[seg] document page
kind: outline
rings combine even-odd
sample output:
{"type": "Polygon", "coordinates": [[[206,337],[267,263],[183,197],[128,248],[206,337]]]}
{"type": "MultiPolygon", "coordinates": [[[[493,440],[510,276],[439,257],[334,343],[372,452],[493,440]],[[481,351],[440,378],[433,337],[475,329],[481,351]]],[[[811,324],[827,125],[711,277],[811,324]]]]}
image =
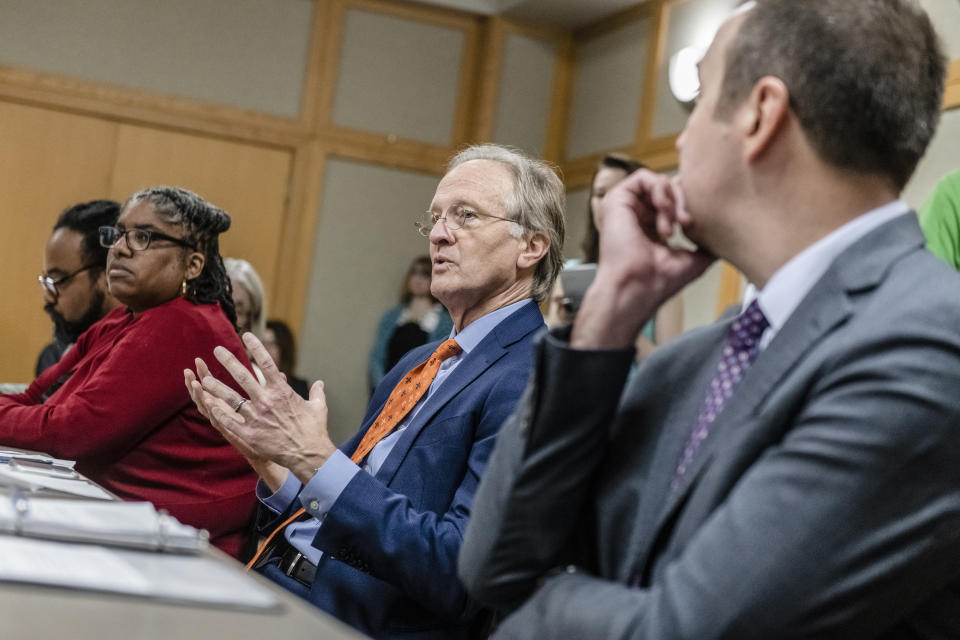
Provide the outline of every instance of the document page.
{"type": "Polygon", "coordinates": [[[0,536],[0,580],[31,583],[141,595],[149,595],[151,589],[149,580],[127,562],[108,549],[94,546],[57,543],[27,538],[0,536]]]}
{"type": "Polygon", "coordinates": [[[280,602],[271,591],[261,585],[244,571],[242,565],[221,563],[204,556],[128,552],[121,552],[129,563],[150,577],[152,593],[154,597],[177,602],[200,602],[211,605],[263,609],[278,607],[280,602]]]}
{"type": "Polygon", "coordinates": [[[243,609],[278,609],[282,606],[275,594],[243,571],[241,565],[227,564],[205,555],[181,555],[100,547],[95,545],[58,542],[12,536],[0,535],[0,581],[40,584],[95,591],[110,592],[140,596],[178,603],[191,603],[243,609]]]}
{"type": "Polygon", "coordinates": [[[58,465],[71,468],[75,467],[76,461],[54,458],[45,454],[35,453],[29,453],[17,450],[6,450],[0,449],[0,462],[8,462],[12,460],[30,461],[52,465],[58,465]]]}
{"type": "Polygon", "coordinates": [[[0,530],[26,536],[43,537],[69,541],[88,542],[181,552],[197,552],[207,547],[207,536],[205,532],[181,523],[167,513],[158,513],[152,504],[147,502],[114,502],[38,497],[14,492],[9,499],[0,498],[0,530]]]}
{"type": "Polygon", "coordinates": [[[7,464],[0,463],[0,484],[17,486],[30,489],[44,488],[78,496],[106,500],[114,499],[109,493],[97,486],[86,481],[82,476],[68,477],[53,473],[45,473],[32,470],[28,471],[14,468],[7,464]]]}

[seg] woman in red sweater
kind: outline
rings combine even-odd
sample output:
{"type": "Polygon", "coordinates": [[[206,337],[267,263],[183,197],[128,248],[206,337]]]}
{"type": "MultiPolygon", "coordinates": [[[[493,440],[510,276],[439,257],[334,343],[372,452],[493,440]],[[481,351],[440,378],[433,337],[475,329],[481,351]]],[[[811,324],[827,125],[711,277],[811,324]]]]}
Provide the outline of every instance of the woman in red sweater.
{"type": "Polygon", "coordinates": [[[229,283],[218,248],[218,236],[230,227],[230,217],[192,192],[172,187],[155,187],[135,193],[125,204],[115,227],[100,227],[100,243],[109,248],[107,274],[110,291],[125,307],[117,308],[81,335],[74,348],[33,382],[23,394],[0,396],[0,445],[39,450],[59,457],[77,460],[77,470],[124,499],[150,501],[185,523],[209,530],[212,543],[233,556],[238,553],[254,509],[256,476],[246,462],[195,409],[182,382],[182,370],[192,367],[197,354],[209,354],[208,362],[216,362],[211,353],[216,345],[224,345],[249,366],[246,354],[234,330],[235,318],[229,283]],[[45,390],[60,379],[64,384],[45,401],[41,400],[45,390]]]}

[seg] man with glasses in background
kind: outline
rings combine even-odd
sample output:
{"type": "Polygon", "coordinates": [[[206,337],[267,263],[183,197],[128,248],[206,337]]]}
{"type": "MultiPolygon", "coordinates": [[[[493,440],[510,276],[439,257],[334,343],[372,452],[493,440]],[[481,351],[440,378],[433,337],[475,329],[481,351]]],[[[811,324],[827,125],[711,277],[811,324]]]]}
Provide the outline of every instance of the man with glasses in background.
{"type": "Polygon", "coordinates": [[[262,476],[257,493],[267,508],[260,532],[270,536],[251,564],[272,580],[375,638],[475,638],[483,621],[456,577],[456,560],[476,488],[499,429],[518,402],[532,365],[533,337],[544,325],[537,303],[546,296],[562,264],[561,249],[564,231],[562,183],[549,166],[503,147],[486,145],[468,148],[453,158],[428,210],[416,226],[429,239],[432,264],[431,293],[448,309],[455,326],[450,339],[413,349],[389,372],[374,392],[360,431],[338,450],[328,436],[323,382],[315,383],[306,402],[290,388],[260,342],[250,333],[243,335],[247,347],[267,379],[262,387],[248,370],[218,347],[215,354],[246,392],[243,396],[208,375],[201,362],[196,375],[186,371],[187,384],[200,409],[262,476]]]}
{"type": "Polygon", "coordinates": [[[81,334],[119,304],[109,292],[105,274],[107,249],[101,246],[98,236],[100,226],[114,226],[120,211],[119,203],[109,200],[96,200],[73,205],[60,215],[46,244],[44,252],[43,272],[38,278],[43,292],[44,310],[54,322],[54,340],[42,350],[36,365],[36,376],[60,360],[81,334]]]}

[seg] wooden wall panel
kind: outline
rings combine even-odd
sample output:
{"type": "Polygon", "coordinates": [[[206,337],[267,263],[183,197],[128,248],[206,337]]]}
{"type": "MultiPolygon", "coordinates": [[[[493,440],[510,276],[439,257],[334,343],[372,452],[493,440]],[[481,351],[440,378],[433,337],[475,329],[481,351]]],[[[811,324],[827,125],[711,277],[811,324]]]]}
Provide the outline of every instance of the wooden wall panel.
{"type": "Polygon", "coordinates": [[[333,123],[338,126],[442,145],[455,143],[458,90],[461,68],[466,59],[467,35],[462,30],[361,10],[348,10],[342,26],[344,31],[340,54],[341,62],[332,114],[333,123]]]}
{"type": "MultiPolygon", "coordinates": [[[[192,187],[234,215],[234,228],[224,237],[224,252],[248,258],[258,266],[274,299],[273,311],[299,328],[305,318],[316,235],[350,221],[351,212],[322,208],[326,158],[333,157],[438,176],[454,148],[471,137],[488,139],[494,134],[501,89],[500,66],[510,34],[557,43],[550,113],[541,114],[548,126],[543,154],[556,162],[568,157],[562,168],[569,189],[585,187],[599,153],[617,149],[638,156],[654,169],[671,170],[677,161],[673,135],[652,137],[655,100],[667,47],[668,9],[687,0],[648,0],[579,31],[564,33],[397,0],[315,0],[306,65],[294,75],[307,75],[299,114],[246,110],[227,101],[195,99],[130,88],[109,79],[98,82],[26,69],[0,66],[0,178],[4,220],[18,242],[0,258],[7,274],[0,299],[0,331],[5,357],[0,360],[0,379],[29,377],[35,353],[50,335],[50,324],[41,311],[35,276],[40,266],[42,246],[58,211],[77,201],[108,195],[123,198],[142,185],[166,181],[192,187]],[[376,15],[397,22],[422,25],[426,32],[451,30],[462,34],[461,63],[450,88],[457,95],[452,117],[443,116],[444,141],[406,138],[402,132],[354,129],[334,125],[333,94],[345,68],[341,57],[348,14],[376,15]],[[570,135],[568,124],[590,110],[572,98],[585,81],[584,51],[639,22],[649,23],[644,56],[632,56],[640,65],[615,77],[635,77],[640,86],[626,92],[643,96],[632,123],[623,122],[624,134],[582,156],[589,144],[570,135]],[[478,90],[481,64],[486,87],[478,90]]],[[[944,108],[960,107],[960,60],[953,60],[944,108]]],[[[578,255],[579,231],[568,237],[567,255],[578,255]]],[[[615,86],[610,93],[623,101],[625,88],[615,86]]],[[[728,5],[730,0],[699,1],[706,5],[728,5]]],[[[169,32],[170,46],[177,46],[178,33],[169,32]]],[[[601,52],[600,59],[617,58],[617,52],[601,52]]],[[[947,126],[956,119],[955,110],[945,116],[947,126]]],[[[44,46],[25,38],[22,46],[44,46]]]]}
{"type": "Polygon", "coordinates": [[[556,67],[557,43],[512,33],[505,40],[502,72],[499,82],[502,86],[498,102],[497,115],[492,138],[495,142],[517,146],[536,156],[542,157],[545,151],[550,120],[544,115],[550,113],[553,89],[553,72],[556,67]]]}
{"type": "Polygon", "coordinates": [[[623,145],[632,145],[637,138],[638,112],[643,98],[644,76],[649,40],[656,36],[655,25],[648,17],[638,20],[634,19],[598,35],[575,43],[573,85],[565,148],[567,158],[571,160],[623,145]]]}
{"type": "Polygon", "coordinates": [[[954,109],[960,107],[960,59],[952,61],[948,69],[947,82],[944,97],[944,110],[954,109]]]}
{"type": "Polygon", "coordinates": [[[946,55],[952,59],[960,59],[960,30],[956,29],[960,21],[960,3],[955,0],[918,0],[930,17],[941,39],[946,55]]]}
{"type": "Polygon", "coordinates": [[[398,303],[403,279],[410,262],[415,256],[428,253],[429,242],[417,232],[413,221],[430,206],[438,180],[432,175],[328,156],[323,163],[323,194],[319,206],[305,317],[299,345],[299,370],[306,378],[325,380],[331,434],[338,442],[355,433],[359,427],[369,395],[366,380],[366,366],[378,321],[384,312],[398,303]]]}
{"type": "Polygon", "coordinates": [[[924,203],[939,181],[946,175],[960,168],[960,154],[957,149],[957,142],[960,138],[960,109],[954,109],[943,113],[935,135],[901,196],[912,208],[918,208],[924,203]]]}
{"type": "Polygon", "coordinates": [[[32,378],[37,354],[52,337],[52,324],[42,310],[43,298],[36,278],[42,269],[44,245],[60,212],[75,203],[108,196],[117,125],[90,118],[32,107],[0,103],[0,205],[6,245],[0,256],[0,335],[2,339],[2,355],[0,359],[0,382],[29,382],[32,378]]]}
{"type": "Polygon", "coordinates": [[[657,60],[658,64],[655,73],[657,81],[653,103],[653,119],[649,136],[654,139],[675,136],[683,127],[691,109],[680,104],[674,97],[670,88],[668,71],[670,58],[681,48],[693,46],[706,51],[716,31],[736,5],[738,0],[683,0],[670,3],[666,8],[666,21],[663,48],[657,60]]]}
{"type": "Polygon", "coordinates": [[[583,259],[584,257],[581,247],[588,226],[589,186],[576,189],[568,189],[566,195],[566,236],[563,248],[563,255],[565,259],[583,259]]]}
{"type": "Polygon", "coordinates": [[[115,170],[110,190],[113,197],[122,200],[141,188],[157,184],[169,184],[193,190],[231,215],[233,225],[221,240],[221,253],[225,256],[239,257],[249,260],[259,273],[267,289],[268,299],[272,299],[279,277],[277,263],[281,252],[280,241],[286,219],[286,195],[292,160],[291,152],[259,146],[123,124],[119,129],[115,170]]]}
{"type": "Polygon", "coordinates": [[[311,16],[315,3],[310,0],[169,0],[85,0],[81,2],[37,2],[33,0],[1,0],[0,7],[0,60],[4,64],[135,89],[178,96],[188,99],[294,118],[299,115],[311,29],[311,16]]]}

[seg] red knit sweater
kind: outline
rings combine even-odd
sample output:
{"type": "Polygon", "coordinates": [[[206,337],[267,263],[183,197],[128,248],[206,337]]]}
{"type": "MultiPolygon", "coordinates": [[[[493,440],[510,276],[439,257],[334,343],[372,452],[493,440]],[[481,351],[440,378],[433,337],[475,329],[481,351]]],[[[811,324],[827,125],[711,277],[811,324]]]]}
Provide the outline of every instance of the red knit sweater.
{"type": "Polygon", "coordinates": [[[233,381],[212,355],[214,347],[222,344],[249,367],[249,361],[235,332],[218,306],[192,303],[179,298],[144,312],[135,318],[127,309],[116,309],[86,331],[62,360],[39,376],[23,394],[0,396],[0,445],[31,449],[78,461],[77,470],[125,500],[147,500],[188,524],[210,530],[212,543],[233,556],[238,552],[254,509],[256,475],[245,461],[196,410],[183,383],[183,370],[194,366],[193,358],[202,356],[218,379],[233,381]],[[40,399],[44,390],[66,373],[71,376],[45,403],[40,399]]]}

